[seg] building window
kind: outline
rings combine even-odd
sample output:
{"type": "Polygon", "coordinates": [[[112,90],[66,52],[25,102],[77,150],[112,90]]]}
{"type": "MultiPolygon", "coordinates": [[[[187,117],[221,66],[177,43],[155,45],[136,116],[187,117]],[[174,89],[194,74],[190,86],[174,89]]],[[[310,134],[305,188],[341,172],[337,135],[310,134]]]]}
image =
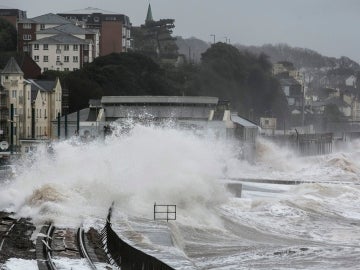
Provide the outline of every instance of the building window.
{"type": "Polygon", "coordinates": [[[12,90],[12,98],[16,98],[17,96],[17,90],[12,90]]]}
{"type": "Polygon", "coordinates": [[[48,50],[48,44],[43,44],[43,50],[48,50]]]}
{"type": "Polygon", "coordinates": [[[37,62],[39,61],[39,56],[38,55],[34,55],[34,61],[37,62]]]}
{"type": "Polygon", "coordinates": [[[73,56],[73,62],[78,62],[78,56],[73,56]]]}
{"type": "Polygon", "coordinates": [[[69,71],[69,68],[64,68],[64,71],[69,71]]]}
{"type": "Polygon", "coordinates": [[[56,59],[56,61],[60,61],[60,56],[57,56],[56,59]]]}
{"type": "Polygon", "coordinates": [[[43,62],[48,62],[48,56],[43,56],[43,62]]]}
{"type": "Polygon", "coordinates": [[[78,70],[78,68],[73,68],[73,72],[74,71],[78,70]]]}
{"type": "Polygon", "coordinates": [[[99,17],[95,16],[93,20],[95,21],[93,22],[99,22],[99,17]]]}
{"type": "Polygon", "coordinates": [[[64,62],[69,62],[69,56],[64,56],[64,62]]]}
{"type": "Polygon", "coordinates": [[[39,50],[39,44],[34,44],[34,50],[39,50]]]}
{"type": "Polygon", "coordinates": [[[31,40],[32,37],[31,34],[24,34],[23,36],[23,40],[31,40]]]}
{"type": "Polygon", "coordinates": [[[29,23],[24,23],[23,25],[23,29],[31,29],[31,24],[29,23]]]}
{"type": "Polygon", "coordinates": [[[40,27],[41,30],[44,30],[45,28],[45,24],[41,24],[40,27]]]}
{"type": "Polygon", "coordinates": [[[74,51],[78,51],[78,45],[74,44],[76,45],[73,45],[73,49],[74,51]]]}
{"type": "Polygon", "coordinates": [[[89,57],[88,56],[84,56],[84,62],[87,63],[89,62],[89,57]]]}
{"type": "Polygon", "coordinates": [[[48,69],[47,67],[44,67],[44,72],[49,70],[48,69]]]}
{"type": "Polygon", "coordinates": [[[69,51],[69,45],[67,44],[65,45],[64,46],[64,51],[69,51]]]}

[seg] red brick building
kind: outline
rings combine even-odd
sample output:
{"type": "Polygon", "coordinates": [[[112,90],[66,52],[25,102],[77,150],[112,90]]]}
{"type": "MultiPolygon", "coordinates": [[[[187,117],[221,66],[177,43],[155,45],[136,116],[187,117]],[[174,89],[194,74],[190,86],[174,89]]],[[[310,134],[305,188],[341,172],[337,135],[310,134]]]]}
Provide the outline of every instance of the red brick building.
{"type": "Polygon", "coordinates": [[[10,8],[3,6],[0,5],[0,18],[2,18],[6,20],[12,24],[16,27],[17,27],[17,22],[27,17],[26,15],[26,11],[24,11],[17,9],[10,8]]]}
{"type": "Polygon", "coordinates": [[[61,16],[78,24],[82,25],[87,28],[100,30],[100,42],[99,46],[100,50],[100,56],[106,55],[115,52],[119,53],[128,51],[131,45],[130,40],[130,32],[131,24],[128,16],[125,15],[89,7],[85,9],[79,10],[75,10],[63,13],[57,13],[61,16]]]}

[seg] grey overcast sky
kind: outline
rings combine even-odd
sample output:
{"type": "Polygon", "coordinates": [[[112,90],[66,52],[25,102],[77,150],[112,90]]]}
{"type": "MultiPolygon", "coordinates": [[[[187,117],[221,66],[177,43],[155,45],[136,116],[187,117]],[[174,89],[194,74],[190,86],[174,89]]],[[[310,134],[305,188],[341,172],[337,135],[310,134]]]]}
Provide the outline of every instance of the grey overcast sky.
{"type": "MultiPolygon", "coordinates": [[[[347,56],[360,63],[360,36],[358,30],[360,23],[360,0],[150,0],[154,19],[171,18],[175,19],[175,27],[174,34],[186,37],[194,36],[208,42],[212,42],[214,33],[217,41],[224,41],[229,38],[232,43],[239,43],[245,45],[262,45],[266,43],[286,43],[292,46],[312,49],[324,55],[337,57],[347,56]]],[[[143,23],[145,18],[149,0],[62,0],[58,1],[46,0],[0,0],[0,5],[26,10],[29,18],[50,12],[57,13],[89,7],[94,7],[109,11],[120,13],[129,16],[133,25],[139,25],[143,23]]]]}

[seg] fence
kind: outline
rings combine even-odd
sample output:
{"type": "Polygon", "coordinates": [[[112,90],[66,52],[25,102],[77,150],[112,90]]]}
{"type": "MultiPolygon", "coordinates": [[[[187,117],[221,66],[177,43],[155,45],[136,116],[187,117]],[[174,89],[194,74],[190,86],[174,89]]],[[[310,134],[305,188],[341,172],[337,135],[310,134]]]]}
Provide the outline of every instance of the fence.
{"type": "Polygon", "coordinates": [[[333,133],[324,133],[320,134],[302,134],[280,135],[265,137],[283,146],[288,146],[296,151],[300,154],[305,156],[316,155],[321,155],[328,154],[332,152],[333,138],[333,133]]]}

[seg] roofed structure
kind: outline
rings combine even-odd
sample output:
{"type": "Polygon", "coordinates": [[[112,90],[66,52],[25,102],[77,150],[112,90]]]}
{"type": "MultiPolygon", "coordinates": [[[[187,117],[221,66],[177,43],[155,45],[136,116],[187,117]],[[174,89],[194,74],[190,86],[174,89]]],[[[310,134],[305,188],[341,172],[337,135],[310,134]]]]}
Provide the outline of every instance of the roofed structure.
{"type": "Polygon", "coordinates": [[[1,73],[6,74],[18,74],[22,75],[24,74],[23,72],[16,61],[14,57],[11,57],[4,68],[1,72],[1,73]]]}
{"type": "Polygon", "coordinates": [[[211,112],[218,105],[218,98],[214,97],[169,96],[104,96],[101,100],[102,105],[105,110],[106,121],[114,121],[123,118],[136,118],[140,119],[153,118],[163,119],[168,118],[179,119],[208,120],[211,112]]]}

